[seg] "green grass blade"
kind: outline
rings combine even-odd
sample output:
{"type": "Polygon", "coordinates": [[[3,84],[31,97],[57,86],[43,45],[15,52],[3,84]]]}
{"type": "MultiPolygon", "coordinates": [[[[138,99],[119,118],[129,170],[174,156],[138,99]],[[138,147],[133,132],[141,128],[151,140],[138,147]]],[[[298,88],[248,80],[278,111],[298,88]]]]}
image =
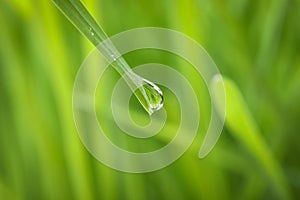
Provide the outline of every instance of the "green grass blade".
{"type": "MultiPolygon", "coordinates": [[[[228,78],[224,78],[224,83],[226,91],[226,125],[230,130],[234,137],[245,146],[259,163],[263,169],[265,173],[273,183],[280,196],[284,199],[289,199],[289,193],[287,187],[286,181],[278,163],[276,161],[272,154],[271,150],[265,142],[261,134],[257,125],[254,120],[244,99],[241,93],[235,83],[228,78]]],[[[218,102],[215,103],[218,105],[218,102]]]]}

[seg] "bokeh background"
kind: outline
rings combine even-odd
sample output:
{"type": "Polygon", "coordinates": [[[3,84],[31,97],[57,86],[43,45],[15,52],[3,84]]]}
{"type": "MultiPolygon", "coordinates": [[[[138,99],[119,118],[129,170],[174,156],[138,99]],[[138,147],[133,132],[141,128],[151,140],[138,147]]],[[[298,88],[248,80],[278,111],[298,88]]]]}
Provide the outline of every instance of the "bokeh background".
{"type": "MultiPolygon", "coordinates": [[[[0,0],[0,199],[131,199],[266,199],[300,199],[300,138],[299,134],[300,104],[300,0],[252,0],[225,0],[83,0],[87,7],[110,36],[132,28],[151,26],[170,28],[186,34],[201,44],[208,52],[214,60],[222,74],[226,76],[227,102],[227,117],[225,127],[218,143],[209,156],[201,160],[197,156],[199,148],[209,117],[209,109],[205,109],[205,105],[210,103],[206,96],[199,106],[204,108],[204,125],[200,127],[199,134],[191,148],[178,160],[170,166],[158,171],[145,174],[129,174],[116,171],[105,166],[92,157],[80,142],[72,116],[72,90],[76,73],[84,59],[93,47],[58,10],[51,1],[15,0],[0,0]]],[[[149,51],[140,55],[128,55],[127,59],[132,66],[152,61],[175,65],[197,85],[197,80],[188,74],[193,74],[193,69],[180,67],[181,61],[163,53],[149,51]]],[[[132,106],[132,111],[145,115],[141,108],[132,106]]],[[[117,128],[112,125],[107,126],[112,130],[117,128]]],[[[127,148],[131,148],[129,141],[127,148]]]]}

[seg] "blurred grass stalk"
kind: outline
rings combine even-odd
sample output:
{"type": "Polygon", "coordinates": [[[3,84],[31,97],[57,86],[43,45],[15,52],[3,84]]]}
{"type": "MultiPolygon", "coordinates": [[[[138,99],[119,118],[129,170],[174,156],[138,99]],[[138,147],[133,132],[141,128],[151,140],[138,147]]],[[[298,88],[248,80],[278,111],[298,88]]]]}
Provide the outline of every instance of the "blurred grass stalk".
{"type": "MultiPolygon", "coordinates": [[[[268,176],[270,181],[273,185],[274,189],[279,193],[281,199],[291,199],[290,192],[281,168],[274,158],[271,151],[267,145],[262,137],[257,125],[250,112],[248,107],[243,98],[241,93],[236,85],[233,81],[228,78],[223,78],[224,83],[226,91],[226,126],[230,129],[233,136],[237,138],[251,153],[268,176]]],[[[216,102],[217,107],[222,110],[222,102],[216,102]]],[[[217,92],[214,94],[217,100],[222,99],[218,96],[217,92]]]]}

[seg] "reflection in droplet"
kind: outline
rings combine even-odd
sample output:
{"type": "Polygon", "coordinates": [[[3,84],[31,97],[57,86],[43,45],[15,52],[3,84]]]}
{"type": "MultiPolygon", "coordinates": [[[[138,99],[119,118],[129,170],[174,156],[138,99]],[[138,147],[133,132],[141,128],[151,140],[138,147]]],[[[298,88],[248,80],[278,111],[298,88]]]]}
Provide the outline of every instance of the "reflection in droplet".
{"type": "Polygon", "coordinates": [[[141,86],[136,89],[135,94],[142,105],[145,109],[150,115],[154,112],[162,108],[163,107],[164,99],[163,94],[159,87],[157,86],[153,83],[145,79],[143,79],[143,82],[141,86]]]}

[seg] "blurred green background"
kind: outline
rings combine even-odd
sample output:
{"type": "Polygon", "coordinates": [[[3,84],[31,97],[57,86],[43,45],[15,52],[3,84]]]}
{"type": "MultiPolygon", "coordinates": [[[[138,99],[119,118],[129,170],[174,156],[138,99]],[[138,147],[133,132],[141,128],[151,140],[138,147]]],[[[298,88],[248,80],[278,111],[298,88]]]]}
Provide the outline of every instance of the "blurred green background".
{"type": "MultiPolygon", "coordinates": [[[[202,134],[196,140],[190,149],[178,160],[170,166],[158,171],[145,174],[129,174],[116,171],[105,166],[92,157],[80,142],[72,116],[72,89],[77,70],[84,59],[93,47],[58,10],[51,1],[15,0],[0,0],[0,175],[0,199],[168,199],[300,199],[300,138],[299,134],[300,104],[300,0],[253,0],[222,0],[84,0],[85,4],[110,36],[126,30],[139,27],[154,26],[169,28],[185,33],[203,45],[226,77],[225,84],[227,91],[227,117],[225,127],[218,143],[209,156],[201,160],[197,156],[202,134]]],[[[167,63],[181,63],[164,54],[154,53],[156,60],[167,63]]],[[[134,65],[151,61],[147,55],[133,58],[128,55],[129,62],[134,65]]],[[[192,73],[192,69],[181,68],[182,74],[192,73]]],[[[210,101],[204,98],[202,107],[210,101]]],[[[193,83],[197,82],[190,76],[193,83]]]]}

